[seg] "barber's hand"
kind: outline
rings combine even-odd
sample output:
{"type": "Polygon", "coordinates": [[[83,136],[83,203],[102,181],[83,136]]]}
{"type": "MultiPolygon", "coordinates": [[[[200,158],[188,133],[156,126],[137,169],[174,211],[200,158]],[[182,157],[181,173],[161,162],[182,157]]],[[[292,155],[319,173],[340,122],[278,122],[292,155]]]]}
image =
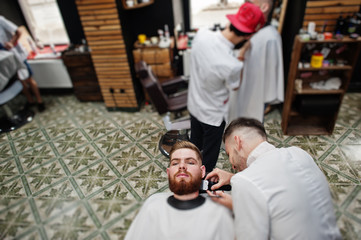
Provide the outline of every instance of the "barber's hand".
{"type": "Polygon", "coordinates": [[[210,196],[213,201],[218,203],[228,208],[232,211],[233,210],[232,199],[231,195],[223,192],[224,191],[220,191],[212,192],[207,190],[208,195],[210,196]]]}
{"type": "Polygon", "coordinates": [[[14,46],[12,42],[10,40],[9,42],[5,42],[4,44],[4,48],[8,50],[12,49],[14,46]]]}
{"type": "Polygon", "coordinates": [[[251,47],[251,43],[249,39],[242,47],[239,51],[239,55],[238,58],[240,61],[244,61],[245,58],[244,57],[247,50],[251,47]]]}
{"type": "Polygon", "coordinates": [[[219,188],[224,185],[230,184],[230,180],[234,174],[220,169],[218,168],[216,168],[206,176],[205,180],[209,180],[213,182],[217,182],[217,184],[213,185],[211,188],[211,190],[215,190],[219,188]]]}

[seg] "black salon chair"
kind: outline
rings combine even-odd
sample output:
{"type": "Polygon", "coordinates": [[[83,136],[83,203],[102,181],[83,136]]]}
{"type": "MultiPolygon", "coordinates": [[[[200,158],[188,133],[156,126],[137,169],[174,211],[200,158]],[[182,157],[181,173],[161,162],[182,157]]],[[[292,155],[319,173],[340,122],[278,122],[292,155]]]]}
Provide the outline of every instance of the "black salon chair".
{"type": "Polygon", "coordinates": [[[27,123],[31,122],[33,118],[34,114],[30,109],[24,108],[14,113],[11,109],[7,104],[7,103],[14,98],[22,91],[23,87],[22,83],[17,78],[12,78],[2,91],[0,93],[0,106],[4,111],[4,115],[0,119],[0,134],[6,132],[12,131],[19,128],[27,123]]]}
{"type": "Polygon", "coordinates": [[[143,60],[135,64],[135,69],[143,87],[148,94],[151,102],[154,107],[160,115],[164,115],[163,119],[165,126],[168,131],[161,138],[159,142],[159,150],[164,156],[169,157],[169,151],[175,142],[181,140],[189,140],[188,133],[190,126],[190,120],[188,116],[182,116],[182,112],[187,109],[187,92],[188,84],[187,80],[180,76],[169,79],[161,83],[152,71],[151,66],[147,65],[143,60]],[[170,113],[175,114],[175,119],[171,121],[170,118],[170,113]]]}
{"type": "Polygon", "coordinates": [[[169,112],[178,113],[186,109],[187,105],[187,91],[180,91],[181,89],[185,89],[188,87],[188,83],[180,76],[175,77],[167,80],[161,83],[159,81],[149,65],[148,65],[143,61],[139,61],[141,62],[136,63],[135,68],[137,74],[140,79],[142,85],[149,96],[152,104],[160,115],[169,112]]]}

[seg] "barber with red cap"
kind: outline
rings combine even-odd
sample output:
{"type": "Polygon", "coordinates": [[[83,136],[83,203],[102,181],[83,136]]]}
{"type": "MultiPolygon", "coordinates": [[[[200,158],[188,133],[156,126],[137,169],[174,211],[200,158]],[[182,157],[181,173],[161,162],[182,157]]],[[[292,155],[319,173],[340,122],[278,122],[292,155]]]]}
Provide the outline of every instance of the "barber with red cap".
{"type": "Polygon", "coordinates": [[[248,39],[264,25],[265,21],[264,16],[259,7],[251,3],[247,2],[241,6],[236,14],[226,15],[230,22],[224,30],[215,32],[207,29],[200,29],[197,33],[192,43],[191,59],[190,66],[190,78],[188,94],[188,108],[191,118],[191,142],[195,144],[202,152],[203,156],[203,163],[206,168],[206,172],[212,171],[217,162],[221,144],[221,140],[228,116],[228,101],[230,91],[238,89],[241,83],[241,74],[243,67],[243,62],[239,60],[243,57],[245,48],[241,49],[239,59],[233,55],[233,50],[236,45],[248,39]]]}

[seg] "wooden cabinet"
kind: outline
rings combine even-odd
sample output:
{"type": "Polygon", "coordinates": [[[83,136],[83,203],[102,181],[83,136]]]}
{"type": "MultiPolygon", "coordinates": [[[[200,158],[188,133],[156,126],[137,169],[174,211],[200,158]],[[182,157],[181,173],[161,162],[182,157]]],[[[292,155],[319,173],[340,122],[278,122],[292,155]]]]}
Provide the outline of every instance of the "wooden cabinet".
{"type": "Polygon", "coordinates": [[[332,134],[343,97],[348,87],[361,47],[361,39],[351,39],[346,37],[341,40],[332,39],[328,40],[312,40],[306,41],[302,40],[300,36],[295,37],[289,72],[285,98],[282,116],[282,130],[285,135],[325,135],[332,134]],[[323,52],[325,57],[323,65],[319,68],[315,68],[310,66],[312,55],[316,52],[323,52]],[[339,89],[324,89],[333,79],[341,80],[339,89]],[[315,88],[315,84],[322,88],[315,88]]]}
{"type": "Polygon", "coordinates": [[[94,68],[91,57],[89,52],[82,52],[69,50],[64,52],[62,56],[64,64],[66,65],[67,69],[72,81],[74,92],[77,98],[81,101],[104,101],[101,93],[100,88],[94,68]]]}
{"type": "MultiPolygon", "coordinates": [[[[158,43],[154,44],[147,45],[141,44],[137,41],[134,43],[134,47],[133,52],[134,63],[138,63],[139,61],[143,61],[147,63],[151,67],[153,72],[158,79],[161,83],[175,76],[174,71],[172,66],[173,56],[174,43],[174,39],[171,37],[171,45],[167,48],[162,48],[158,47],[158,43]]],[[[150,99],[144,88],[145,101],[150,102],[150,99]]]]}
{"type": "Polygon", "coordinates": [[[142,60],[146,62],[150,66],[151,66],[154,73],[158,78],[159,81],[162,82],[174,76],[174,69],[172,68],[173,54],[174,44],[174,40],[175,39],[171,38],[171,45],[167,48],[162,48],[158,47],[158,44],[143,45],[138,43],[138,41],[134,43],[134,48],[133,52],[134,64],[142,60]]]}

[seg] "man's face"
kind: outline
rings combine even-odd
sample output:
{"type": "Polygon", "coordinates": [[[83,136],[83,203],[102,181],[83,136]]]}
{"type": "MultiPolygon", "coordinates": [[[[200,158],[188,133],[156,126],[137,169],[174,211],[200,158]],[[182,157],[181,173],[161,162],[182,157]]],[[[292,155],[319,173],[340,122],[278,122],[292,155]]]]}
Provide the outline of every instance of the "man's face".
{"type": "Polygon", "coordinates": [[[247,158],[243,148],[242,149],[242,144],[240,141],[237,145],[237,140],[233,137],[235,136],[229,136],[225,141],[225,149],[227,154],[229,158],[230,163],[232,164],[232,168],[236,170],[238,172],[243,171],[246,167],[247,169],[247,158]]]}
{"type": "Polygon", "coordinates": [[[169,187],[172,192],[179,195],[183,195],[193,193],[199,191],[202,179],[205,174],[205,167],[201,164],[201,160],[197,158],[197,153],[190,149],[185,148],[183,149],[179,149],[174,152],[171,157],[169,169],[167,167],[167,171],[169,183],[169,187]]]}

